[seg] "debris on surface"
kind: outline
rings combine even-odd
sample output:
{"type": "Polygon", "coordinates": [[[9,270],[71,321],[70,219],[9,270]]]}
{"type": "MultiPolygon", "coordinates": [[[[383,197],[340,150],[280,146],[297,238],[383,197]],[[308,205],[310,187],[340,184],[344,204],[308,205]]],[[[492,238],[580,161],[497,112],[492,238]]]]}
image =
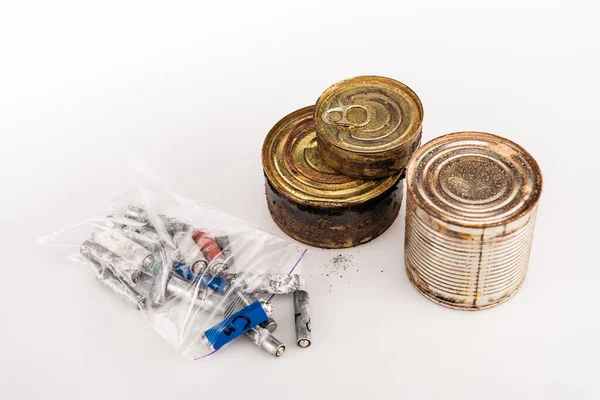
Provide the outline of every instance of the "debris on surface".
{"type": "MultiPolygon", "coordinates": [[[[331,257],[329,261],[319,266],[321,278],[321,282],[324,282],[325,279],[335,277],[344,278],[348,269],[354,269],[358,272],[359,270],[354,262],[354,256],[351,254],[346,254],[338,253],[331,257]]],[[[333,284],[331,282],[328,289],[329,295],[332,292],[333,284]]],[[[346,281],[349,283],[351,281],[346,281]]]]}

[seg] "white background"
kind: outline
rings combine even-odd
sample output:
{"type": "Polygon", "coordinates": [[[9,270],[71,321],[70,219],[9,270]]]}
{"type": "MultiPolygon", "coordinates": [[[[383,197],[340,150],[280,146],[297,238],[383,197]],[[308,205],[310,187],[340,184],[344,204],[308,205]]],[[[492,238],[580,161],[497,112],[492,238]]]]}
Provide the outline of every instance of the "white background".
{"type": "Polygon", "coordinates": [[[557,1],[395,1],[387,3],[372,1],[224,2],[50,2],[7,1],[0,4],[0,203],[2,256],[0,302],[0,398],[120,399],[239,398],[298,399],[373,398],[442,399],[599,398],[600,338],[598,302],[599,262],[599,152],[600,30],[597,2],[557,1]],[[36,243],[38,237],[59,227],[83,220],[132,183],[129,163],[135,156],[145,161],[176,192],[214,206],[283,237],[270,218],[265,204],[260,152],[265,134],[281,117],[316,100],[322,91],[338,80],[362,74],[378,74],[398,79],[414,89],[425,105],[424,141],[453,131],[478,130],[500,134],[521,144],[538,159],[545,179],[528,276],[520,292],[508,302],[491,310],[471,313],[448,310],[425,299],[408,283],[403,264],[404,212],[384,235],[371,243],[342,252],[313,249],[305,265],[311,297],[314,345],[305,351],[293,345],[289,300],[281,300],[278,337],[288,344],[288,352],[277,360],[241,340],[206,360],[195,363],[179,355],[150,328],[141,314],[114,299],[96,284],[88,270],[64,258],[64,254],[36,243]],[[353,267],[341,278],[320,276],[337,253],[353,257],[353,267]]]}

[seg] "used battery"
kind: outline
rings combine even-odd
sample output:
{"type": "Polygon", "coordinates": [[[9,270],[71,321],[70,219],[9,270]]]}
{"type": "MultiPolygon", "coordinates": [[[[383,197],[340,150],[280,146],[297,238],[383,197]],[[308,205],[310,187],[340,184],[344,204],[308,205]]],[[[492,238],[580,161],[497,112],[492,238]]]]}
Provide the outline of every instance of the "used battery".
{"type": "Polygon", "coordinates": [[[173,267],[173,271],[186,280],[193,282],[199,281],[202,286],[207,287],[211,289],[215,292],[219,294],[225,294],[228,289],[230,285],[229,281],[219,276],[214,276],[205,274],[199,275],[193,274],[188,266],[182,263],[175,263],[173,267]]]}
{"type": "Polygon", "coordinates": [[[80,249],[81,253],[87,258],[92,260],[106,268],[112,270],[115,275],[131,286],[135,286],[142,272],[142,270],[137,266],[113,253],[109,250],[97,243],[91,240],[87,240],[81,245],[80,249]]]}
{"type": "Polygon", "coordinates": [[[198,278],[198,276],[192,273],[189,267],[185,264],[180,262],[176,262],[173,266],[173,272],[177,273],[180,276],[184,279],[188,281],[192,281],[198,278]]]}
{"type": "Polygon", "coordinates": [[[423,106],[417,95],[405,85],[392,79],[378,76],[359,76],[336,83],[325,91],[317,101],[314,113],[319,151],[323,160],[340,173],[358,178],[367,179],[396,176],[404,171],[413,152],[420,145],[423,116],[423,106]]]}
{"type": "Polygon", "coordinates": [[[476,132],[461,132],[443,136],[433,140],[416,151],[407,169],[407,190],[405,256],[406,271],[413,285],[430,300],[451,308],[466,310],[477,310],[492,307],[509,299],[521,285],[526,275],[539,200],[542,189],[542,177],[540,169],[533,157],[520,146],[504,138],[492,134],[476,132]]]}
{"type": "Polygon", "coordinates": [[[267,330],[271,333],[272,333],[276,330],[278,325],[276,321],[273,318],[269,317],[270,318],[258,325],[261,327],[267,330]]]}
{"type": "Polygon", "coordinates": [[[141,270],[150,269],[155,261],[153,254],[148,250],[124,235],[121,231],[108,228],[97,228],[92,234],[92,239],[97,243],[123,259],[130,262],[136,267],[141,270]]]}
{"type": "Polygon", "coordinates": [[[147,250],[151,252],[155,252],[160,248],[160,243],[156,240],[143,234],[129,228],[125,227],[119,230],[123,235],[143,247],[147,250]]]}
{"type": "Polygon", "coordinates": [[[177,275],[175,274],[170,274],[167,280],[167,300],[173,298],[177,298],[181,300],[190,302],[191,306],[213,313],[221,314],[225,313],[225,308],[213,298],[206,297],[202,299],[198,296],[201,288],[194,283],[186,281],[177,275]]]}
{"type": "Polygon", "coordinates": [[[285,345],[271,334],[268,330],[259,326],[257,326],[252,329],[246,332],[245,335],[252,340],[253,343],[275,357],[279,357],[283,355],[285,351],[285,345]]]}
{"type": "Polygon", "coordinates": [[[225,319],[204,332],[204,337],[210,344],[212,348],[216,350],[248,331],[252,329],[269,318],[259,300],[252,303],[231,315],[225,316],[225,319]]]}
{"type": "Polygon", "coordinates": [[[189,266],[191,271],[195,275],[202,275],[208,266],[208,262],[201,250],[196,244],[192,237],[191,232],[185,231],[179,231],[174,234],[173,239],[174,242],[177,247],[177,251],[180,261],[189,266]]]}
{"type": "Polygon", "coordinates": [[[211,274],[215,275],[226,269],[226,260],[224,255],[215,238],[203,230],[198,229],[193,232],[192,237],[202,252],[209,263],[209,267],[211,274]]]}
{"type": "Polygon", "coordinates": [[[309,309],[309,296],[307,292],[303,290],[300,290],[293,293],[295,320],[295,329],[297,342],[298,346],[305,348],[311,346],[311,325],[309,309]]]}
{"type": "Polygon", "coordinates": [[[306,244],[324,248],[337,248],[350,247],[365,243],[380,235],[393,223],[399,212],[402,198],[403,183],[401,171],[391,176],[379,179],[363,180],[340,174],[323,161],[318,151],[315,123],[313,119],[314,107],[310,106],[291,113],[276,124],[267,135],[262,148],[262,160],[266,183],[266,196],[269,210],[274,221],[286,234],[306,244]]]}
{"type": "Polygon", "coordinates": [[[160,254],[160,258],[159,262],[155,263],[152,273],[154,280],[149,292],[149,296],[151,301],[152,307],[156,308],[164,305],[167,299],[168,293],[168,286],[174,261],[174,249],[164,246],[166,247],[161,247],[157,254],[160,254]]]}
{"type": "MultiPolygon", "coordinates": [[[[229,303],[226,310],[230,313],[234,312],[253,303],[253,302],[257,301],[257,297],[253,295],[242,292],[235,288],[229,292],[229,303]]],[[[272,304],[264,301],[260,300],[262,306],[269,317],[272,315],[272,304]]]]}

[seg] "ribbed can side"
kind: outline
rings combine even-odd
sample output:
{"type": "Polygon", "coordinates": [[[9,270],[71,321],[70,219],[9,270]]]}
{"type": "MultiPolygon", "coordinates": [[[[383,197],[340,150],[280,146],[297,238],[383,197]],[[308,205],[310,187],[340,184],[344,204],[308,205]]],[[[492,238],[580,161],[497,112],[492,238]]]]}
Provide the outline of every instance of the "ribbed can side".
{"type": "Polygon", "coordinates": [[[509,299],[521,285],[526,275],[537,210],[537,205],[520,218],[505,225],[468,229],[440,221],[428,215],[407,195],[405,251],[405,261],[408,277],[416,288],[432,301],[451,308],[473,310],[489,308],[509,299]]]}

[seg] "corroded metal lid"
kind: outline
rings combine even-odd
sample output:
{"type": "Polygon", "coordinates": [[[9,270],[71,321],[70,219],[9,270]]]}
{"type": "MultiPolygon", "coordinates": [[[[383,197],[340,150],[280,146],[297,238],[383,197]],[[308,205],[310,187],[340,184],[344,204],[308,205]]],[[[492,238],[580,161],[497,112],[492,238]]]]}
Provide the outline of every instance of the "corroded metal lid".
{"type": "Polygon", "coordinates": [[[477,132],[461,132],[449,134],[435,139],[420,148],[414,153],[407,170],[407,193],[427,214],[445,222],[460,226],[477,228],[503,225],[515,220],[535,207],[542,191],[542,176],[539,166],[530,154],[520,146],[507,139],[492,134],[477,132]]]}
{"type": "Polygon", "coordinates": [[[314,115],[321,152],[325,161],[335,169],[347,175],[362,178],[371,178],[395,175],[404,171],[412,153],[420,143],[423,115],[423,107],[417,95],[404,84],[389,78],[373,76],[361,76],[339,82],[327,89],[317,101],[314,115]]]}
{"type": "Polygon", "coordinates": [[[297,203],[315,206],[332,207],[361,203],[376,197],[392,187],[398,180],[398,175],[383,179],[371,180],[363,180],[341,175],[323,162],[317,150],[316,132],[313,117],[314,106],[309,106],[296,111],[286,116],[275,125],[268,134],[264,142],[262,152],[262,159],[264,171],[269,181],[279,192],[292,199],[297,203]]]}

